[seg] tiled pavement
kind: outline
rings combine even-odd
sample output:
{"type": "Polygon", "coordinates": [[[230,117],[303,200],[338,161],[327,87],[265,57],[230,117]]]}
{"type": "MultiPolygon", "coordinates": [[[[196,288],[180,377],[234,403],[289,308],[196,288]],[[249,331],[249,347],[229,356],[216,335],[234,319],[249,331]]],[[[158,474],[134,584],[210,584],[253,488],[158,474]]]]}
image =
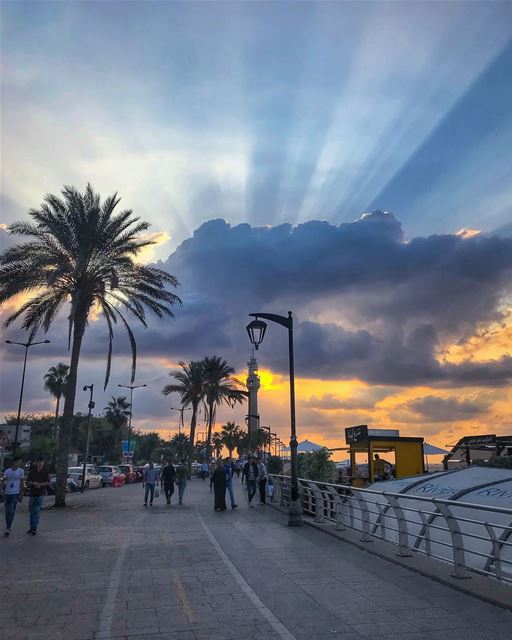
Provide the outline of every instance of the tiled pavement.
{"type": "Polygon", "coordinates": [[[311,528],[289,529],[282,514],[270,507],[248,509],[238,484],[240,509],[215,514],[207,484],[196,479],[188,484],[184,507],[166,506],[160,497],[153,508],[143,509],[141,485],[93,491],[70,498],[71,509],[43,511],[40,532],[35,538],[25,535],[27,524],[26,503],[17,514],[12,537],[0,540],[0,640],[97,640],[111,638],[127,640],[301,640],[305,639],[377,640],[503,640],[512,638],[512,614],[484,603],[355,548],[311,528]]]}

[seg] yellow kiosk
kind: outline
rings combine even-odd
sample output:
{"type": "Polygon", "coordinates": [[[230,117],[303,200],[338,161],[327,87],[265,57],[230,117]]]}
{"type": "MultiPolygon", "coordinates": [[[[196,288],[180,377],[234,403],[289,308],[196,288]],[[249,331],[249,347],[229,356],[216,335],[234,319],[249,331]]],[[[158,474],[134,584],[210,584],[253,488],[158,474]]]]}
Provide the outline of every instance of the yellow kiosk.
{"type": "Polygon", "coordinates": [[[424,439],[419,437],[400,437],[398,431],[381,429],[369,430],[367,425],[359,425],[345,429],[345,436],[349,451],[353,482],[353,486],[362,486],[375,481],[377,475],[375,454],[377,454],[377,468],[383,463],[387,463],[395,469],[393,477],[399,478],[421,474],[425,473],[423,450],[424,439]],[[356,457],[358,453],[366,454],[368,462],[368,477],[358,477],[355,471],[357,467],[356,457]],[[394,457],[393,462],[389,457],[394,457]]]}

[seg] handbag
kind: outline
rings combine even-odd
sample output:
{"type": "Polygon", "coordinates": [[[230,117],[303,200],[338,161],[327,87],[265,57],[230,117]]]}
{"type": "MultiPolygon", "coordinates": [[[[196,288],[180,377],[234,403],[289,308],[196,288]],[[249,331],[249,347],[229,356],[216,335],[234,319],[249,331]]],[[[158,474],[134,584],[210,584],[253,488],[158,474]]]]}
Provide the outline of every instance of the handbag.
{"type": "Polygon", "coordinates": [[[154,497],[157,498],[158,498],[160,494],[160,490],[158,486],[158,485],[155,486],[154,497]]]}

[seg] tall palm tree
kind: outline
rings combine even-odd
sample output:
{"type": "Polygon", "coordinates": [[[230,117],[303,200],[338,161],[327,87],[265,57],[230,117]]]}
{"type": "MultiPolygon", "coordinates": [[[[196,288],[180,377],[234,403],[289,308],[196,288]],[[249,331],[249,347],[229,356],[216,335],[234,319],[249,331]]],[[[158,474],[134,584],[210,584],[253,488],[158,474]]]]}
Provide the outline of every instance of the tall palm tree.
{"type": "Polygon", "coordinates": [[[9,233],[24,236],[28,241],[8,249],[0,257],[0,304],[21,293],[35,294],[7,319],[6,326],[23,315],[22,327],[34,336],[39,329],[48,330],[64,304],[69,302],[68,329],[68,346],[71,350],[70,368],[59,439],[59,450],[57,467],[56,506],[65,506],[68,460],[81,346],[91,309],[100,310],[106,322],[109,334],[105,387],[108,383],[111,365],[113,330],[118,321],[127,329],[132,351],[132,382],[135,376],[136,360],[136,340],[124,314],[126,308],[146,327],[146,309],[159,317],[172,316],[171,306],[181,301],[169,289],[178,286],[177,280],[165,271],[137,263],[134,259],[150,242],[139,237],[150,225],[133,216],[132,210],[115,211],[120,200],[116,193],[103,201],[89,184],[83,194],[67,185],[61,190],[62,198],[48,193],[39,209],[28,211],[32,221],[15,222],[8,227],[9,233]]]}
{"type": "Polygon", "coordinates": [[[189,446],[190,447],[188,465],[189,463],[189,472],[191,472],[192,459],[197,421],[198,410],[205,394],[205,375],[202,363],[198,361],[192,361],[187,364],[181,360],[179,364],[182,370],[169,372],[169,375],[177,381],[172,384],[166,385],[162,391],[163,395],[167,396],[173,393],[178,393],[181,397],[181,402],[182,408],[191,407],[192,411],[190,427],[189,446]]]}
{"type": "Polygon", "coordinates": [[[113,451],[109,453],[117,458],[121,458],[121,440],[122,430],[127,424],[130,413],[131,405],[127,400],[126,396],[120,396],[116,397],[112,396],[112,400],[108,402],[107,406],[104,409],[105,417],[112,426],[113,430],[113,451]]]}
{"type": "Polygon", "coordinates": [[[217,406],[224,404],[229,404],[233,406],[237,403],[241,403],[246,398],[246,394],[240,389],[240,383],[231,376],[236,372],[228,363],[219,356],[213,356],[211,357],[205,357],[202,362],[205,378],[205,388],[204,401],[207,419],[207,457],[210,457],[212,431],[215,424],[217,406]]]}
{"type": "Polygon", "coordinates": [[[58,423],[60,400],[65,391],[68,380],[69,366],[61,362],[54,366],[52,366],[44,376],[44,389],[50,393],[56,400],[55,423],[55,431],[54,429],[55,438],[58,438],[58,434],[59,430],[58,423]]]}
{"type": "Polygon", "coordinates": [[[221,434],[224,446],[228,449],[229,453],[229,457],[232,457],[232,453],[237,447],[240,442],[242,434],[240,427],[233,422],[228,422],[222,426],[221,434]]]}

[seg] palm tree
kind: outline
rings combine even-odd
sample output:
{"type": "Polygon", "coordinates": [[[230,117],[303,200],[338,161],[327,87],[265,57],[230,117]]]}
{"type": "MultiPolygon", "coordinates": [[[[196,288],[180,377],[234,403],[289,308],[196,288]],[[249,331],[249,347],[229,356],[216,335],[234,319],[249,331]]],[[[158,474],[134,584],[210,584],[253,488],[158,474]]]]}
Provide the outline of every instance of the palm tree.
{"type": "Polygon", "coordinates": [[[112,396],[112,400],[108,402],[107,406],[104,408],[105,416],[108,421],[112,426],[113,430],[113,450],[109,453],[119,459],[121,456],[121,445],[120,447],[122,430],[126,426],[130,414],[131,406],[127,400],[126,396],[120,396],[116,397],[112,396]]]}
{"type": "Polygon", "coordinates": [[[56,398],[55,425],[55,437],[57,440],[59,431],[58,424],[58,418],[59,414],[60,400],[65,391],[68,380],[69,366],[61,362],[56,366],[52,366],[44,376],[44,389],[50,392],[51,395],[56,398]]]}
{"type": "Polygon", "coordinates": [[[123,311],[128,310],[146,327],[146,309],[158,317],[173,316],[171,306],[181,301],[168,289],[178,286],[177,280],[165,271],[137,263],[134,259],[144,247],[152,243],[137,235],[149,229],[149,224],[134,217],[131,210],[115,211],[120,200],[116,193],[103,201],[88,184],[83,194],[68,185],[61,190],[62,198],[47,194],[40,208],[28,211],[32,221],[12,223],[9,227],[9,233],[24,236],[28,241],[8,249],[0,257],[0,304],[21,293],[35,294],[7,319],[6,326],[23,315],[22,327],[33,337],[40,328],[47,332],[63,305],[69,302],[68,329],[68,346],[71,350],[70,368],[60,432],[55,506],[65,506],[68,460],[81,347],[90,312],[94,309],[102,313],[109,333],[105,387],[108,383],[111,365],[113,330],[118,321],[127,329],[132,351],[132,382],[135,376],[136,362],[136,340],[123,311]]]}
{"type": "Polygon", "coordinates": [[[213,356],[203,358],[202,365],[204,370],[205,384],[204,402],[206,411],[208,432],[207,433],[207,458],[210,457],[212,431],[215,424],[216,410],[217,406],[226,403],[233,406],[237,403],[241,403],[246,398],[246,394],[239,388],[240,383],[231,376],[236,372],[228,363],[219,356],[213,356]]]}
{"type": "Polygon", "coordinates": [[[228,449],[230,458],[233,452],[240,442],[241,437],[242,435],[241,428],[233,422],[228,422],[222,426],[221,437],[222,435],[223,445],[228,449]]]}
{"type": "Polygon", "coordinates": [[[211,441],[217,458],[220,458],[222,449],[224,445],[224,440],[221,432],[214,432],[212,435],[212,439],[211,441]]]}
{"type": "Polygon", "coordinates": [[[181,433],[179,434],[174,434],[169,443],[169,447],[173,452],[175,456],[180,460],[185,458],[189,455],[190,449],[190,442],[189,437],[185,434],[181,433]]]}
{"type": "Polygon", "coordinates": [[[189,442],[190,449],[189,454],[189,474],[191,471],[192,459],[198,411],[200,404],[203,400],[205,392],[205,378],[204,369],[201,362],[197,361],[192,361],[187,364],[181,360],[179,364],[182,370],[169,372],[169,375],[178,382],[166,385],[162,391],[163,395],[167,396],[173,393],[178,393],[181,397],[181,402],[182,408],[188,407],[192,407],[189,442]]]}

